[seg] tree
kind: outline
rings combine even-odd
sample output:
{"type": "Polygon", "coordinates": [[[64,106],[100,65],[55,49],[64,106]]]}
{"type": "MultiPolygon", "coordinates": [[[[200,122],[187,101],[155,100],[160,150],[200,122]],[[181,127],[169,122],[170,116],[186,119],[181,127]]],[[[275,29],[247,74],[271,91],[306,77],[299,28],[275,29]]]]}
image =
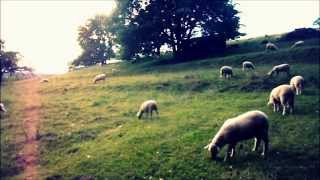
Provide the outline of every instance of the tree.
{"type": "Polygon", "coordinates": [[[313,23],[313,25],[318,26],[319,29],[320,27],[320,17],[318,17],[313,23]]]}
{"type": "Polygon", "coordinates": [[[0,68],[1,70],[0,79],[2,78],[2,74],[6,72],[14,73],[17,68],[18,68],[17,64],[21,56],[19,52],[9,51],[4,51],[4,41],[0,39],[0,68]]]}
{"type": "Polygon", "coordinates": [[[71,64],[77,65],[81,64],[86,65],[93,65],[99,63],[105,64],[107,60],[115,55],[113,50],[114,42],[114,35],[109,31],[111,19],[108,17],[102,15],[98,15],[93,18],[89,19],[87,23],[83,26],[79,27],[78,41],[80,46],[83,50],[82,54],[76,59],[71,64]]]}
{"type": "Polygon", "coordinates": [[[238,12],[228,0],[148,0],[133,0],[121,1],[119,0],[118,19],[120,23],[120,31],[119,36],[121,43],[124,47],[124,54],[131,58],[138,54],[150,55],[159,54],[160,48],[163,45],[168,45],[172,50],[175,57],[178,58],[185,53],[186,42],[187,43],[196,36],[207,37],[209,36],[223,38],[224,40],[233,39],[241,35],[238,31],[239,27],[239,17],[237,16],[238,12]]]}

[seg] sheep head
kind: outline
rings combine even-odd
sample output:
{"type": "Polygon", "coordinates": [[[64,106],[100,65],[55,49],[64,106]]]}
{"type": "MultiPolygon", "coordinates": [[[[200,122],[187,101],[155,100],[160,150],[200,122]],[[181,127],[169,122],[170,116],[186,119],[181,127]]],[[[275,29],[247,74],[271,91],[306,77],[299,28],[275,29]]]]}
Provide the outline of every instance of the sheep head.
{"type": "Polygon", "coordinates": [[[143,114],[143,112],[142,111],[138,111],[136,115],[138,118],[138,119],[142,119],[141,118],[143,114]]]}
{"type": "Polygon", "coordinates": [[[211,143],[209,144],[208,145],[204,147],[204,149],[208,149],[208,150],[211,154],[211,158],[214,159],[216,159],[218,152],[219,154],[220,148],[216,145],[211,143]]]}

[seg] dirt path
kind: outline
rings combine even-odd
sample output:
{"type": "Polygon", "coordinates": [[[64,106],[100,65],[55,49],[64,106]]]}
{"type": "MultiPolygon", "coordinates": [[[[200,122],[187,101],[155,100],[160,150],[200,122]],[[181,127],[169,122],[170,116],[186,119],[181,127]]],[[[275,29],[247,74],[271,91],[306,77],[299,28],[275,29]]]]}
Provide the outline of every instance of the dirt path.
{"type": "Polygon", "coordinates": [[[39,79],[30,79],[22,82],[20,87],[23,92],[21,101],[24,102],[23,118],[23,122],[22,127],[24,128],[25,138],[22,151],[19,153],[20,157],[17,163],[23,168],[23,179],[34,180],[38,179],[38,172],[37,168],[39,164],[38,141],[38,134],[40,122],[40,96],[38,91],[39,87],[39,79]]]}

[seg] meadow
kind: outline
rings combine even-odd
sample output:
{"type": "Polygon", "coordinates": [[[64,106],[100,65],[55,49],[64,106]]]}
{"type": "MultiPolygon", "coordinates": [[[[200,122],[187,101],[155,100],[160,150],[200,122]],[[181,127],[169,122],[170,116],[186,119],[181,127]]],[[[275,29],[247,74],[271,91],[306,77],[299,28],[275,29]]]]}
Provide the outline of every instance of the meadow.
{"type": "MultiPolygon", "coordinates": [[[[89,175],[98,179],[319,179],[319,128],[319,95],[320,91],[319,66],[320,48],[319,39],[307,40],[305,46],[294,49],[289,48],[292,42],[281,42],[279,51],[265,52],[259,38],[237,42],[239,47],[228,51],[228,55],[224,56],[170,65],[166,60],[153,60],[136,64],[124,63],[91,67],[81,70],[48,77],[50,82],[41,84],[39,92],[41,96],[40,161],[39,173],[41,178],[71,179],[85,175],[89,175]],[[202,148],[209,143],[225,120],[250,110],[256,109],[265,112],[269,118],[270,152],[265,160],[258,153],[250,151],[254,140],[245,141],[238,144],[236,157],[228,162],[214,161],[210,159],[210,154],[202,148]],[[301,96],[296,96],[294,114],[283,116],[279,113],[274,113],[267,103],[271,89],[280,84],[288,83],[292,75],[302,75],[306,80],[306,87],[301,96]],[[149,99],[156,99],[159,105],[159,117],[138,120],[136,113],[141,103],[149,99]],[[273,66],[282,63],[289,63],[291,67],[291,76],[281,75],[270,79],[265,75],[273,66]],[[234,77],[229,80],[219,78],[219,68],[223,65],[231,65],[234,69],[234,77]],[[245,60],[251,60],[256,66],[255,72],[242,72],[240,63],[245,60]],[[93,77],[100,73],[105,73],[109,76],[105,82],[92,83],[93,77]],[[111,73],[112,68],[120,69],[118,73],[111,73]]],[[[19,84],[24,82],[7,82],[2,88],[2,99],[12,111],[2,116],[1,123],[1,176],[10,179],[19,179],[19,166],[15,162],[15,155],[20,147],[14,136],[22,136],[20,128],[22,104],[19,104],[19,84]]],[[[226,147],[218,155],[224,156],[226,147]]]]}

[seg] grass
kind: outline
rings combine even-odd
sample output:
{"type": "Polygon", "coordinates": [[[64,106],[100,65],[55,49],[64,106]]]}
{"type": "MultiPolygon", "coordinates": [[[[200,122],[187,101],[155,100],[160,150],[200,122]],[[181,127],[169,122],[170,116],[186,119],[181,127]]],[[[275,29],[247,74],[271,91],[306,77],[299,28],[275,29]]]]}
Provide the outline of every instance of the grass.
{"type": "Polygon", "coordinates": [[[25,137],[24,133],[22,129],[22,121],[24,108],[23,106],[23,102],[21,98],[23,95],[23,91],[20,91],[21,83],[17,82],[18,83],[8,83],[1,87],[1,101],[6,105],[7,111],[6,113],[1,113],[1,123],[0,121],[1,127],[1,162],[1,177],[14,177],[18,175],[18,174],[22,172],[22,168],[18,163],[14,163],[19,161],[19,153],[23,146],[24,137],[25,137]]]}
{"type": "MultiPolygon", "coordinates": [[[[161,62],[153,61],[131,65],[126,63],[101,67],[93,67],[63,75],[50,77],[50,82],[41,85],[40,93],[42,98],[42,125],[40,130],[41,160],[40,176],[42,180],[47,177],[60,176],[67,180],[84,175],[91,175],[98,179],[259,179],[319,179],[319,157],[319,57],[319,46],[312,39],[304,48],[290,49],[283,49],[277,52],[267,53],[259,50],[253,51],[254,45],[246,45],[253,50],[248,53],[238,52],[229,56],[171,65],[161,62]],[[271,146],[268,158],[263,160],[257,153],[250,152],[253,141],[244,141],[242,149],[237,148],[236,158],[228,162],[211,161],[209,154],[203,148],[212,138],[225,120],[252,109],[258,109],[265,112],[269,117],[271,146]],[[269,79],[264,76],[273,65],[285,62],[292,64],[292,75],[302,74],[306,79],[307,85],[303,95],[296,97],[296,110],[294,115],[283,116],[279,113],[272,112],[272,108],[266,106],[270,90],[275,86],[289,81],[290,77],[282,76],[278,79],[269,79]],[[160,116],[151,120],[147,119],[138,120],[135,115],[140,104],[146,99],[155,99],[159,102],[160,116]],[[226,64],[234,66],[236,76],[230,80],[219,79],[219,67],[226,64]],[[241,71],[241,62],[245,59],[249,59],[257,65],[257,71],[253,73],[245,73],[241,71]],[[110,77],[106,82],[92,84],[91,80],[97,73],[106,72],[110,77]],[[121,69],[119,73],[111,75],[111,68],[121,69]]],[[[9,109],[22,104],[12,104],[18,95],[5,96],[5,103],[9,101],[9,109]]],[[[3,88],[7,95],[15,87],[17,83],[10,83],[3,88]]],[[[8,137],[13,133],[3,127],[0,133],[6,133],[8,137]]],[[[7,170],[11,169],[7,162],[1,169],[7,170]]],[[[9,146],[4,152],[16,153],[9,146]]],[[[1,144],[1,148],[8,142],[12,143],[12,138],[1,144]]],[[[16,114],[8,114],[5,118],[14,116],[16,114]]],[[[226,148],[218,155],[223,156],[226,148]]],[[[9,124],[9,120],[3,119],[9,124]]]]}

